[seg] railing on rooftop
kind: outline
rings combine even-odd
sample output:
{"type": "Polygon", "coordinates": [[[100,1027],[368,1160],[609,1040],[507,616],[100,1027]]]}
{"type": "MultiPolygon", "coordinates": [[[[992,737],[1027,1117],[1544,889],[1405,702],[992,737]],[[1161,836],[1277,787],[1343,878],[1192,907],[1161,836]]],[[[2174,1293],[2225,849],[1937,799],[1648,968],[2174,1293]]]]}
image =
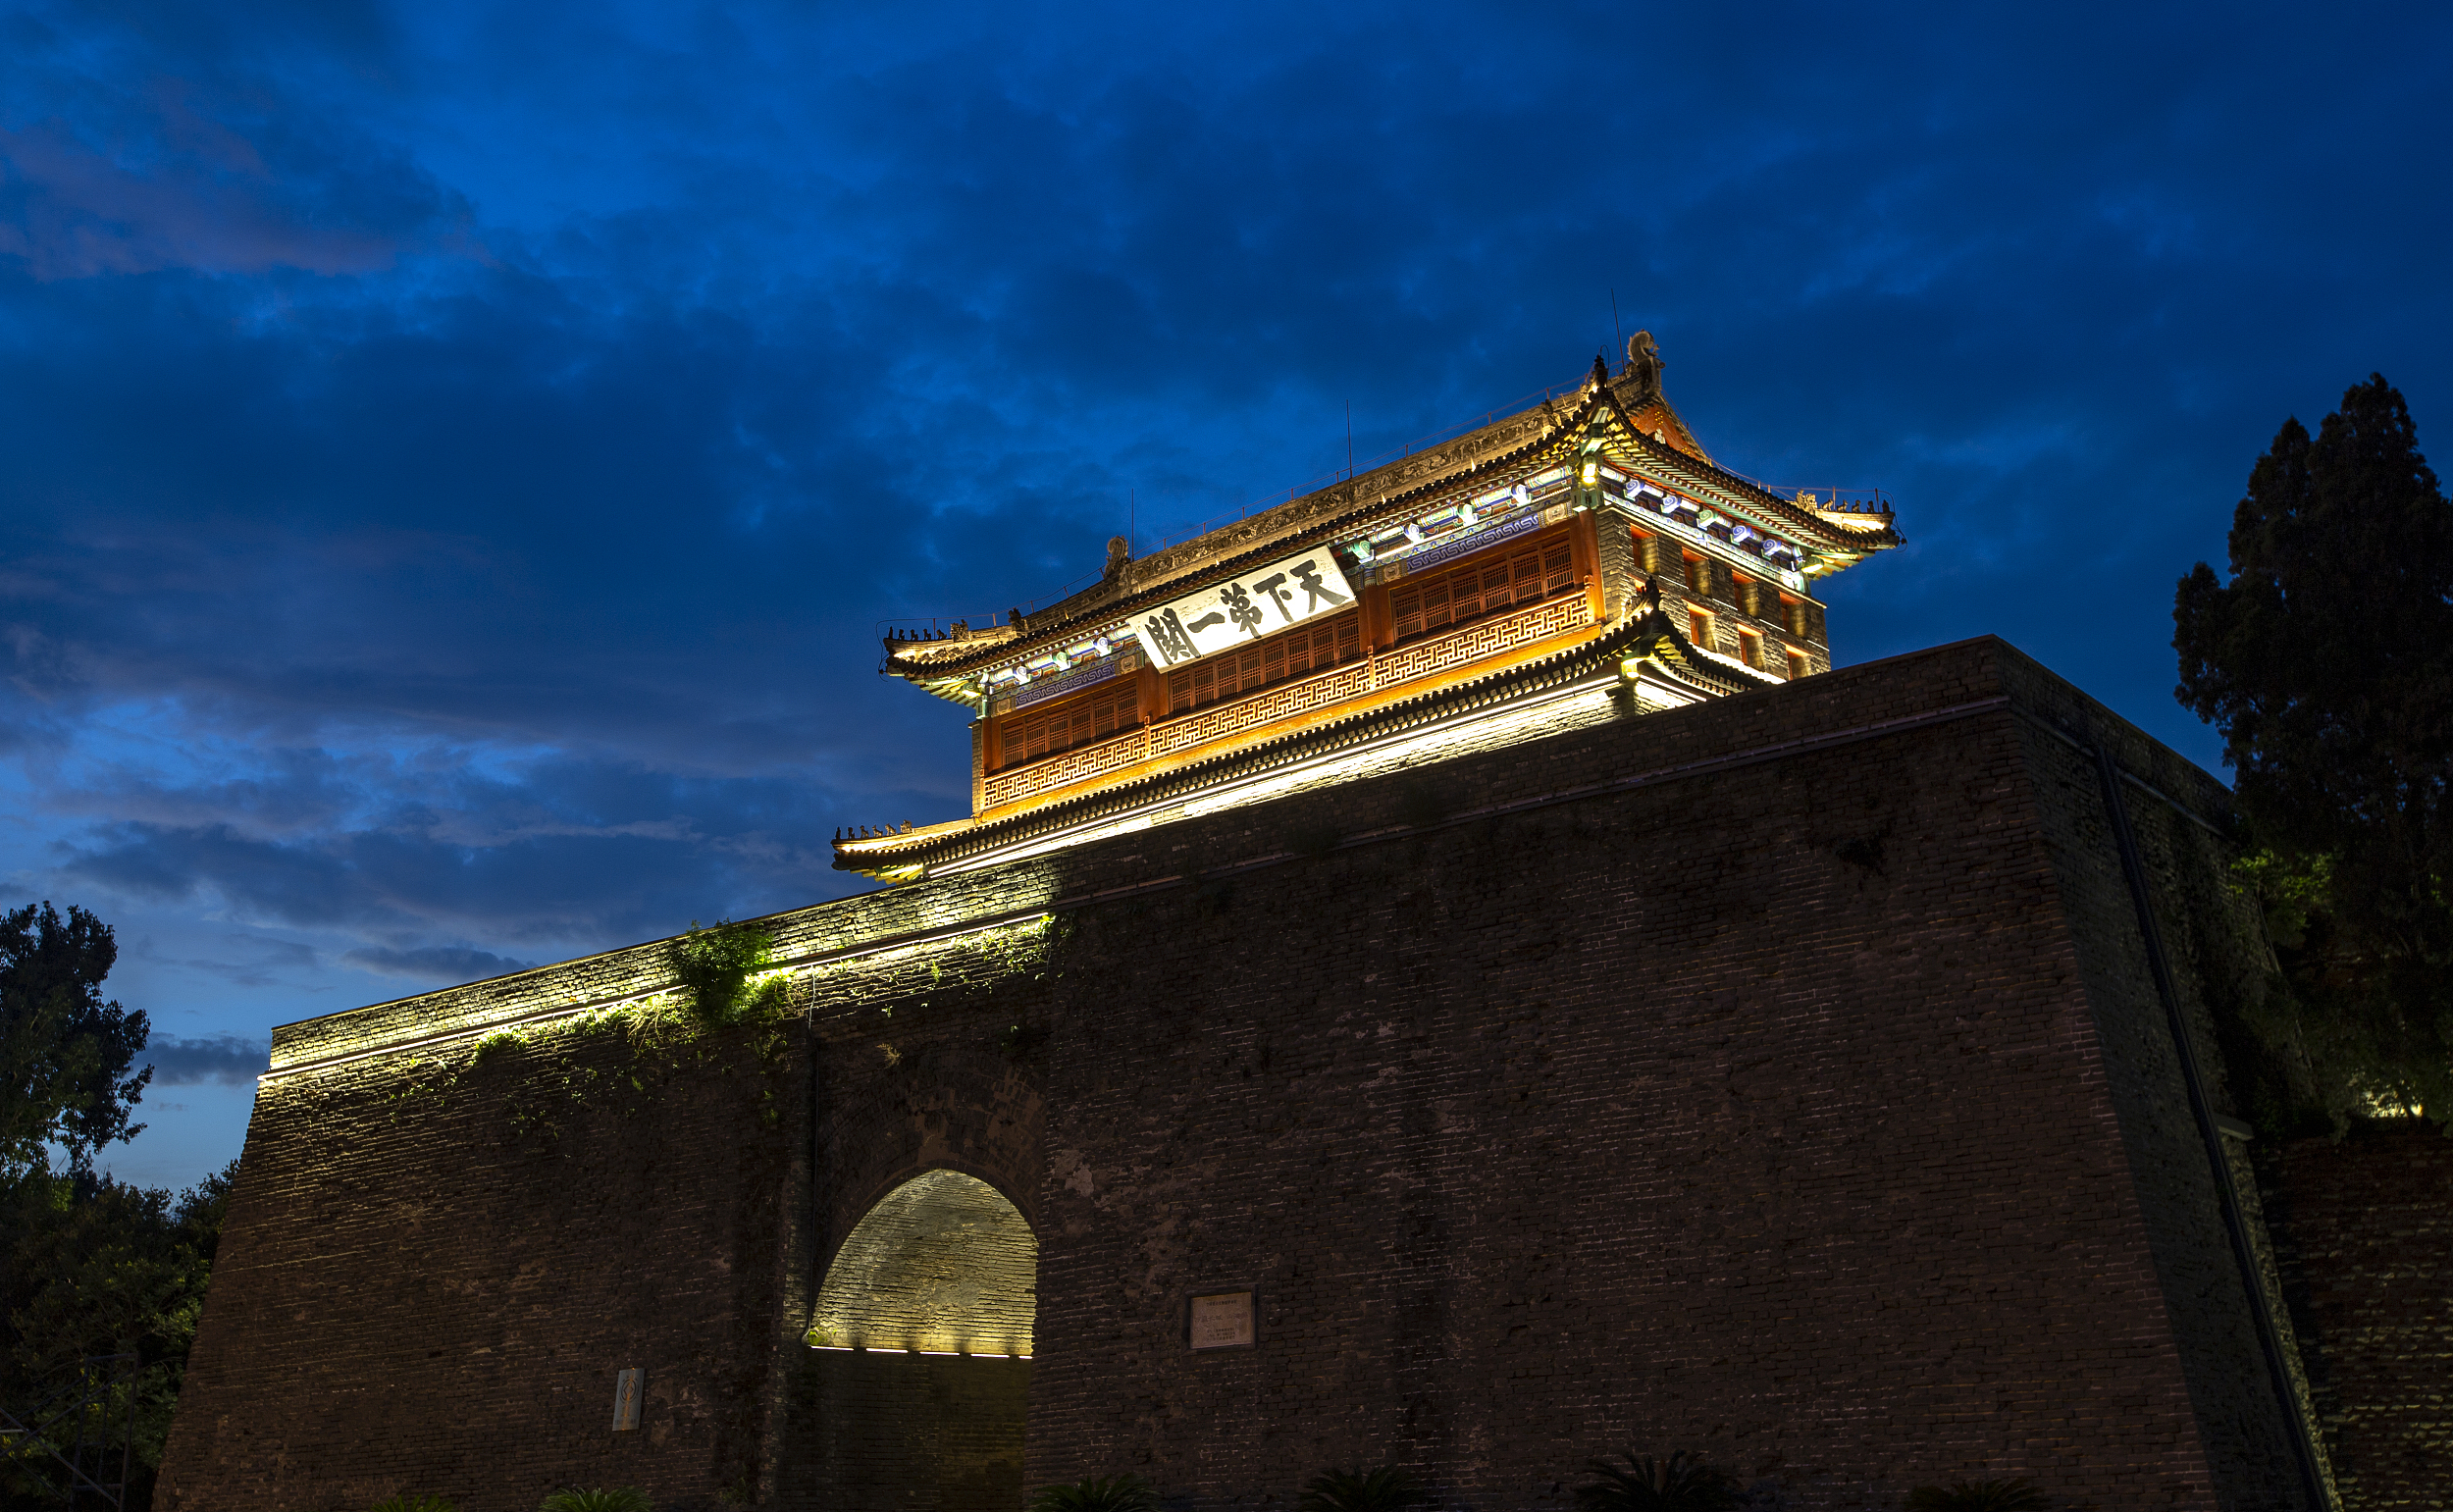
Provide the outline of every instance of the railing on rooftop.
{"type": "Polygon", "coordinates": [[[1832,486],[1800,486],[1770,483],[1724,466],[1723,470],[1783,499],[1795,501],[1803,507],[1843,512],[1889,516],[1895,511],[1886,494],[1880,488],[1854,489],[1832,486]]]}

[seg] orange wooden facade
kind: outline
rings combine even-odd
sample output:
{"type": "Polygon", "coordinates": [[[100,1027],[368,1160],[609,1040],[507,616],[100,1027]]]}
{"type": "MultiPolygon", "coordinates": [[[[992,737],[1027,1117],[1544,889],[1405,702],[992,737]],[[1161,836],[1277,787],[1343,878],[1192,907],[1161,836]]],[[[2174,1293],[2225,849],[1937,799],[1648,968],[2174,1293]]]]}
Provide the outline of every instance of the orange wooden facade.
{"type": "Polygon", "coordinates": [[[1279,724],[1309,720],[1401,681],[1469,675],[1487,662],[1570,628],[1562,616],[1521,612],[1574,600],[1573,629],[1592,625],[1603,613],[1593,515],[1579,513],[1536,534],[1498,544],[1433,570],[1364,587],[1356,609],[1169,673],[1142,663],[1093,687],[1029,708],[982,717],[975,742],[974,811],[983,813],[1227,738],[1245,739],[1279,724]],[[1446,655],[1421,657],[1416,671],[1401,652],[1433,640],[1449,649],[1446,655]],[[1476,637],[1465,632],[1506,620],[1511,633],[1476,637]]]}

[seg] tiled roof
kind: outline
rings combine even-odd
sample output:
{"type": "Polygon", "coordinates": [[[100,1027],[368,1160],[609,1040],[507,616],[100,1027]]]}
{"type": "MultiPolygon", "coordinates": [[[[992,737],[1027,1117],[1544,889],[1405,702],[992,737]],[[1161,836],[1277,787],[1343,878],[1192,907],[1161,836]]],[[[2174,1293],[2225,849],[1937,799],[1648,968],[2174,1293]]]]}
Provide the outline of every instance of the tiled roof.
{"type": "Polygon", "coordinates": [[[1311,495],[1128,567],[1129,591],[1116,594],[1113,579],[1025,619],[1018,631],[975,633],[963,640],[887,641],[886,670],[941,694],[971,672],[1087,634],[1278,554],[1350,534],[1369,520],[1482,473],[1566,451],[1596,424],[1615,420],[1613,435],[1672,479],[1708,486],[1833,554],[1854,555],[1900,544],[1887,521],[1874,531],[1849,528],[1711,462],[1700,449],[1654,439],[1639,426],[1636,415],[1659,410],[1690,443],[1693,438],[1656,389],[1638,388],[1632,374],[1607,383],[1590,382],[1571,410],[1545,400],[1427,452],[1311,495]],[[1188,548],[1239,534],[1252,545],[1226,554],[1190,552],[1188,548]],[[1474,445],[1496,436],[1500,448],[1475,457],[1474,445]],[[1164,565],[1172,555],[1183,564],[1172,572],[1164,565]],[[1393,490],[1374,492],[1382,482],[1400,485],[1393,490]]]}

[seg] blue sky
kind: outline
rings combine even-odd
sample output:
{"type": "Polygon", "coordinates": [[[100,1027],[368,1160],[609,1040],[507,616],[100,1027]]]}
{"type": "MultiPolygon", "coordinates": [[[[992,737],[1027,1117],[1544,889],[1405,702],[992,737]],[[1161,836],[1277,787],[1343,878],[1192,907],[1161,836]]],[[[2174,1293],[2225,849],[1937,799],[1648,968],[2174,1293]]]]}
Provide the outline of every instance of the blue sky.
{"type": "Polygon", "coordinates": [[[2448,262],[2453,15],[2440,8],[1553,7],[416,7],[235,1],[224,6],[0,5],[0,900],[81,902],[119,928],[115,996],[153,1017],[160,1073],[120,1174],[179,1186],[235,1155],[271,1024],[852,890],[826,863],[836,824],[947,818],[966,807],[963,712],[874,675],[881,617],[1001,612],[1093,571],[1134,497],[1144,545],[1340,467],[1348,403],[1363,457],[1579,377],[1620,323],[1656,333],[1672,399],[1724,463],[1777,484],[1885,488],[1911,543],[1832,584],[1834,652],[1845,662],[1998,632],[2210,766],[2215,742],[2171,701],[2171,584],[2222,541],[2249,465],[2287,414],[2314,421],[2373,369],[2404,389],[2427,442],[2453,435],[2448,262]]]}

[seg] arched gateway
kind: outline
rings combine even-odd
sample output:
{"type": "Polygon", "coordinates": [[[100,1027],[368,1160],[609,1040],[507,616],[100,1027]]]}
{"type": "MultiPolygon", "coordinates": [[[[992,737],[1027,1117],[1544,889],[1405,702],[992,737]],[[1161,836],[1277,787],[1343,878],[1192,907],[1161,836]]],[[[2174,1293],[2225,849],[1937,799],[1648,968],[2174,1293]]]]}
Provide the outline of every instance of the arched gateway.
{"type": "Polygon", "coordinates": [[[826,1272],[807,1338],[815,1351],[815,1421],[825,1506],[884,1512],[1009,1512],[1021,1498],[1024,1410],[1035,1311],[1037,1243],[1026,1219],[996,1187],[960,1172],[939,1169],[912,1177],[878,1199],[840,1245],[826,1272]]]}

